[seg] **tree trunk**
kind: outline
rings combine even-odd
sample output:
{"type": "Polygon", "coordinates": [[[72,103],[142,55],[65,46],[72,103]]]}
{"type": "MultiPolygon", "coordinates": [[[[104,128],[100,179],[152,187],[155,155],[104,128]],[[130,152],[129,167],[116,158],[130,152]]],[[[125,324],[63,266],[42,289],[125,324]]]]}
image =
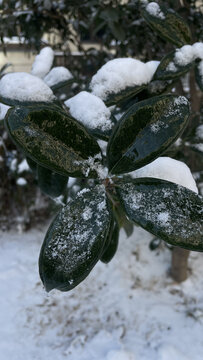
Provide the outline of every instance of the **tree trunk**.
{"type": "Polygon", "coordinates": [[[172,251],[172,258],[171,275],[174,280],[179,283],[187,279],[187,269],[188,271],[187,263],[190,251],[178,247],[174,247],[172,251]]]}

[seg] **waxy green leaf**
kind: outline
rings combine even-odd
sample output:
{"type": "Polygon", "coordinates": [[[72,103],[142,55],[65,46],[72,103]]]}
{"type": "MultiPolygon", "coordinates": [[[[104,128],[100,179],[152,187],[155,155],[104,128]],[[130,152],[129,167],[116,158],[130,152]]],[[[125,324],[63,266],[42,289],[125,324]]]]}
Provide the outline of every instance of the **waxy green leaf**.
{"type": "Polygon", "coordinates": [[[61,81],[49,87],[53,90],[51,91],[56,91],[66,86],[67,86],[71,85],[74,81],[74,78],[72,78],[68,80],[61,81]]]}
{"type": "Polygon", "coordinates": [[[119,235],[119,227],[116,221],[114,221],[109,231],[109,233],[107,237],[106,244],[105,248],[100,260],[105,263],[107,263],[111,261],[114,256],[116,252],[118,247],[119,235]]]}
{"type": "Polygon", "coordinates": [[[189,104],[185,97],[169,95],[164,96],[159,96],[148,99],[135,104],[124,114],[116,126],[108,143],[107,153],[109,169],[112,174],[120,174],[130,172],[141,167],[154,160],[159,156],[175,141],[186,126],[189,113],[189,104]]]}
{"type": "Polygon", "coordinates": [[[195,75],[196,81],[201,91],[203,91],[203,60],[202,60],[196,64],[195,71],[195,75]]]}
{"type": "Polygon", "coordinates": [[[41,251],[39,261],[39,270],[42,281],[47,291],[49,291],[54,288],[64,291],[70,290],[84,280],[100,258],[103,253],[112,217],[111,210],[106,198],[104,186],[99,185],[92,189],[83,189],[77,196],[74,202],[71,202],[62,209],[51,225],[46,235],[41,251]]]}
{"type": "Polygon", "coordinates": [[[30,158],[28,157],[26,157],[26,160],[30,168],[34,174],[35,175],[37,176],[37,163],[30,158]]]}
{"type": "Polygon", "coordinates": [[[64,176],[83,177],[97,177],[96,167],[101,160],[101,154],[100,149],[95,139],[88,133],[84,127],[60,108],[52,105],[39,105],[28,107],[17,107],[9,110],[5,119],[6,126],[11,137],[15,144],[29,157],[40,165],[64,176]]]}
{"type": "Polygon", "coordinates": [[[116,187],[118,196],[125,211],[130,220],[139,225],[156,236],[173,245],[185,248],[190,250],[203,251],[203,197],[188,189],[179,185],[163,180],[151,178],[139,178],[127,183],[121,183],[116,187]]]}
{"type": "Polygon", "coordinates": [[[37,174],[38,184],[42,192],[52,197],[57,197],[63,194],[66,188],[68,180],[68,178],[62,175],[55,173],[50,170],[39,165],[37,167],[37,174]]]}
{"type": "Polygon", "coordinates": [[[117,105],[121,104],[124,100],[128,100],[135,96],[135,95],[139,93],[147,87],[147,85],[137,85],[133,86],[129,86],[122,90],[117,93],[109,93],[107,98],[104,101],[106,105],[106,106],[117,105]]]}
{"type": "Polygon", "coordinates": [[[157,5],[157,10],[153,12],[154,11],[148,11],[150,3],[148,5],[143,7],[142,14],[145,20],[151,28],[157,32],[160,37],[174,44],[179,47],[180,47],[191,42],[191,34],[189,26],[187,24],[174,10],[168,9],[164,6],[157,5]]]}

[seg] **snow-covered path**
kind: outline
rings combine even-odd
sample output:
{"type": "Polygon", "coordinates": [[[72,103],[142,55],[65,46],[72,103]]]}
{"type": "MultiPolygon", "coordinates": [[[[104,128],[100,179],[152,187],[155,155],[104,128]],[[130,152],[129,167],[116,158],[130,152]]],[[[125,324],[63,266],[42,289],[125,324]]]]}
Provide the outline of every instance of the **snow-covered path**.
{"type": "Polygon", "coordinates": [[[38,254],[45,230],[30,231],[22,235],[12,232],[0,234],[0,359],[5,360],[56,360],[168,360],[203,360],[203,254],[192,253],[190,260],[191,275],[187,281],[180,285],[175,284],[168,275],[168,271],[170,264],[170,251],[163,247],[153,252],[149,250],[148,246],[151,235],[140,229],[136,229],[134,234],[129,240],[122,234],[118,251],[111,263],[106,265],[99,262],[87,279],[75,289],[68,293],[61,293],[53,290],[48,296],[42,287],[38,274],[38,254]]]}

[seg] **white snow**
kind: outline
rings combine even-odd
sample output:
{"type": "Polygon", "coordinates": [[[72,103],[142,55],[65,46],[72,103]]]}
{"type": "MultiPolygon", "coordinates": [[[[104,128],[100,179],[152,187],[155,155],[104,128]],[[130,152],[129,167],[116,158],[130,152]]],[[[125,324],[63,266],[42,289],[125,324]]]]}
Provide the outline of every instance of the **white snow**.
{"type": "Polygon", "coordinates": [[[197,42],[192,45],[185,45],[182,47],[176,50],[175,55],[174,61],[176,65],[184,66],[192,62],[196,59],[200,59],[203,60],[203,43],[199,42],[197,42]]]}
{"type": "Polygon", "coordinates": [[[52,86],[60,82],[67,81],[73,78],[73,76],[70,71],[66,68],[62,66],[57,66],[59,67],[53,67],[49,73],[43,79],[46,84],[51,87],[52,86]]]}
{"type": "Polygon", "coordinates": [[[18,166],[18,174],[20,174],[26,171],[29,171],[30,169],[26,159],[22,160],[22,161],[18,166]]]}
{"type": "Polygon", "coordinates": [[[201,140],[203,140],[203,124],[201,125],[199,125],[196,130],[196,136],[201,140]]]}
{"type": "Polygon", "coordinates": [[[169,63],[166,68],[166,71],[176,72],[177,71],[177,67],[175,65],[173,61],[169,63]]]}
{"type": "Polygon", "coordinates": [[[151,15],[155,17],[163,20],[165,19],[165,15],[164,14],[161,10],[159,5],[155,2],[150,2],[146,7],[146,11],[151,15]]]}
{"type": "Polygon", "coordinates": [[[23,177],[19,177],[16,182],[16,184],[20,186],[23,186],[27,185],[27,180],[24,178],[23,177]]]}
{"type": "Polygon", "coordinates": [[[31,74],[36,76],[40,78],[44,78],[45,76],[50,70],[52,66],[54,58],[54,52],[51,48],[51,47],[46,46],[48,47],[44,47],[37,56],[36,56],[32,66],[31,74]]]}
{"type": "Polygon", "coordinates": [[[203,83],[203,60],[201,60],[198,65],[199,74],[200,74],[202,81],[203,83]]]}
{"type": "Polygon", "coordinates": [[[152,177],[167,180],[183,186],[197,193],[198,191],[195,181],[189,168],[186,164],[180,161],[173,159],[169,157],[160,157],[155,160],[149,164],[141,168],[130,173],[133,178],[146,177],[152,177]]]}
{"type": "Polygon", "coordinates": [[[16,158],[12,159],[12,160],[10,164],[10,170],[13,172],[15,172],[17,168],[17,158],[16,158]]]}
{"type": "Polygon", "coordinates": [[[197,59],[198,58],[203,60],[203,43],[201,42],[197,42],[192,45],[194,56],[197,59]]]}
{"type": "Polygon", "coordinates": [[[146,84],[150,82],[159,63],[158,61],[152,61],[144,63],[139,60],[131,58],[118,58],[109,61],[99,69],[95,75],[92,78],[90,85],[93,94],[99,97],[104,100],[107,98],[108,94],[115,93],[119,92],[127,87],[146,84]]]}
{"type": "Polygon", "coordinates": [[[111,129],[113,125],[110,119],[111,113],[102,100],[98,97],[92,94],[85,91],[82,91],[73,97],[65,101],[65,105],[69,108],[71,115],[84,125],[91,129],[100,129],[103,131],[111,129]]]}
{"type": "Polygon", "coordinates": [[[182,66],[186,65],[190,63],[195,60],[193,48],[191,45],[185,45],[179,49],[176,50],[175,57],[175,63],[182,66]]]}
{"type": "Polygon", "coordinates": [[[8,111],[10,107],[4,104],[0,103],[0,120],[4,120],[5,116],[6,116],[7,112],[8,111]]]}
{"type": "Polygon", "coordinates": [[[0,82],[0,96],[14,100],[23,101],[34,101],[49,102],[54,101],[55,97],[52,91],[44,82],[44,81],[33,75],[23,72],[18,72],[14,73],[9,73],[3,76],[0,82]]]}
{"type": "Polygon", "coordinates": [[[133,234],[128,240],[122,232],[118,250],[113,260],[107,265],[99,262],[84,282],[68,293],[52,291],[48,296],[43,289],[38,275],[38,255],[44,235],[46,229],[36,230],[18,235],[16,231],[0,233],[0,277],[1,283],[0,310],[0,351],[2,360],[45,360],[162,360],[202,360],[203,344],[202,340],[203,324],[203,253],[191,252],[189,260],[189,278],[181,284],[176,283],[168,276],[171,260],[171,251],[162,246],[151,253],[148,246],[152,236],[136,226],[133,234]]]}
{"type": "Polygon", "coordinates": [[[201,143],[193,145],[193,147],[202,152],[203,152],[203,143],[201,143]]]}
{"type": "Polygon", "coordinates": [[[101,162],[102,157],[100,153],[99,153],[94,156],[95,157],[90,157],[86,160],[80,161],[75,161],[75,164],[78,165],[82,165],[83,173],[85,177],[88,177],[90,170],[96,171],[99,179],[105,179],[108,175],[108,168],[102,165],[101,162]]]}

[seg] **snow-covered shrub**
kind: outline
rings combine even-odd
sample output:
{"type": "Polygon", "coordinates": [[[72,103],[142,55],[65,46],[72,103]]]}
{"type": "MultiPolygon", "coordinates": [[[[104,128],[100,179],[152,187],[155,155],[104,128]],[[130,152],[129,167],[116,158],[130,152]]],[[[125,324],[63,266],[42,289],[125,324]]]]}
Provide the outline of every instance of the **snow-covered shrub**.
{"type": "MultiPolygon", "coordinates": [[[[162,79],[159,74],[164,72],[163,62],[151,61],[146,63],[133,59],[117,59],[105,64],[91,80],[90,87],[91,92],[83,91],[69,99],[63,104],[56,99],[49,85],[53,85],[50,60],[40,71],[40,54],[32,68],[32,75],[22,74],[5,75],[0,82],[0,100],[10,106],[5,119],[5,124],[11,138],[27,157],[30,165],[41,180],[41,187],[55,196],[62,194],[70,177],[77,179],[71,187],[79,185],[76,197],[64,205],[50,226],[44,240],[39,259],[40,275],[47,291],[56,288],[62,291],[71,290],[85,278],[99,260],[106,262],[111,260],[117,249],[120,228],[124,219],[140,226],[170,244],[197,251],[203,251],[202,233],[203,227],[202,214],[203,198],[197,194],[197,189],[188,168],[183,164],[164,158],[159,159],[159,165],[163,160],[167,170],[160,169],[156,159],[165,154],[186,128],[190,112],[189,102],[185,97],[171,94],[169,90],[171,79],[162,79]],[[119,119],[115,117],[115,108],[120,108],[121,115],[119,119]],[[139,102],[139,93],[145,98],[139,102]],[[44,74],[50,71],[50,76],[44,74]]],[[[166,29],[163,35],[180,47],[168,64],[166,70],[175,74],[178,65],[178,76],[183,73],[188,65],[197,67],[197,81],[203,79],[199,75],[199,59],[202,55],[201,44],[187,45],[189,38],[189,31],[186,24],[176,14],[151,4],[143,9],[144,18],[162,33],[164,24],[166,29]],[[177,52],[184,53],[186,44],[190,53],[187,61],[183,63],[177,52]],[[173,22],[175,32],[170,28],[173,22]]],[[[47,58],[44,50],[41,59],[47,58]]]]}

